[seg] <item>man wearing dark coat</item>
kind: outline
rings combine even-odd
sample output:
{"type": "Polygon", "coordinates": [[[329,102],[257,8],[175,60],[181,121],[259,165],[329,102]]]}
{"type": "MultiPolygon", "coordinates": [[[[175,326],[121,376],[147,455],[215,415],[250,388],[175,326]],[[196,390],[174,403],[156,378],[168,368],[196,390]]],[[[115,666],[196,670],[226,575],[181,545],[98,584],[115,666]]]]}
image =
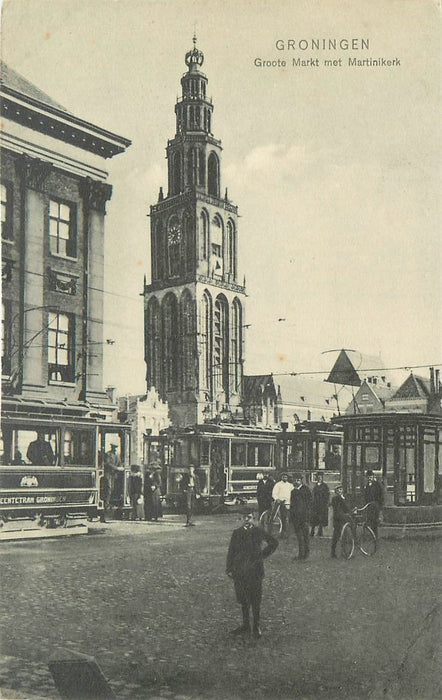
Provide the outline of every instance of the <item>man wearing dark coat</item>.
{"type": "Polygon", "coordinates": [[[258,480],[257,491],[257,495],[258,509],[259,517],[267,509],[271,508],[273,500],[272,496],[272,492],[275,482],[270,475],[264,474],[262,478],[258,480]]]}
{"type": "Polygon", "coordinates": [[[236,635],[245,634],[250,634],[251,630],[250,623],[250,608],[252,609],[253,621],[253,635],[257,640],[262,636],[260,625],[260,610],[262,595],[262,583],[264,576],[264,567],[263,560],[272,554],[278,546],[278,541],[271,535],[253,524],[253,513],[247,513],[244,517],[244,522],[242,526],[234,530],[229,544],[226,566],[226,574],[233,578],[237,600],[241,606],[243,622],[239,627],[233,630],[232,634],[236,635]],[[262,548],[264,541],[267,545],[262,548]]]}
{"type": "Polygon", "coordinates": [[[37,439],[30,443],[27,450],[27,459],[34,465],[53,465],[55,461],[54,453],[51,444],[46,441],[44,432],[37,432],[37,439]]]}
{"type": "Polygon", "coordinates": [[[318,473],[317,478],[317,482],[313,489],[312,498],[313,496],[311,531],[311,536],[314,536],[315,528],[318,525],[318,536],[323,536],[323,527],[328,527],[328,511],[330,496],[328,485],[324,483],[322,474],[318,473]]]}
{"type": "Polygon", "coordinates": [[[291,493],[290,509],[291,517],[298,542],[298,560],[306,560],[309,555],[309,524],[311,516],[312,495],[309,488],[303,482],[302,477],[298,477],[295,481],[295,487],[291,493]]]}
{"type": "Polygon", "coordinates": [[[373,470],[367,470],[367,483],[364,489],[364,504],[370,504],[367,509],[367,523],[374,533],[376,538],[378,538],[379,515],[383,505],[383,494],[381,485],[374,478],[373,470]]]}
{"type": "Polygon", "coordinates": [[[342,531],[343,525],[350,520],[350,516],[351,510],[344,498],[343,493],[343,487],[340,485],[335,488],[335,495],[332,500],[333,518],[333,531],[331,547],[331,556],[336,559],[336,547],[342,531]]]}
{"type": "Polygon", "coordinates": [[[186,518],[185,527],[193,526],[192,517],[196,499],[200,497],[201,491],[198,475],[195,472],[195,468],[193,464],[190,463],[188,473],[183,473],[183,478],[181,484],[185,500],[186,518]]]}

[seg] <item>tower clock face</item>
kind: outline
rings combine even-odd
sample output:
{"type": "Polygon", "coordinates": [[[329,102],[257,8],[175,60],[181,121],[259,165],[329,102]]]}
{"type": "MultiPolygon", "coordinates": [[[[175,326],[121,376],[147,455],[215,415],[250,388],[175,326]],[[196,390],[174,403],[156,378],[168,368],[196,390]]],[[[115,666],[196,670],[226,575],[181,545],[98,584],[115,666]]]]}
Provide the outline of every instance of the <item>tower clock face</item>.
{"type": "Polygon", "coordinates": [[[168,232],[168,241],[170,244],[179,243],[181,240],[181,228],[179,224],[175,223],[170,226],[168,232]]]}

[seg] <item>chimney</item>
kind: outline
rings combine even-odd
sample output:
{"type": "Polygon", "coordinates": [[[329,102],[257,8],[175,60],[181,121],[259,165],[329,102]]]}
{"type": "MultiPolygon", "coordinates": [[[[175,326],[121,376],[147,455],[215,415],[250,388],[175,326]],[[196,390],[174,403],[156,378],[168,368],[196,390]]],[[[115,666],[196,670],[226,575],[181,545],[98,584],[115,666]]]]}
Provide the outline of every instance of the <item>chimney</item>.
{"type": "Polygon", "coordinates": [[[434,394],[436,390],[435,381],[435,377],[434,368],[432,367],[430,367],[430,394],[434,394]]]}

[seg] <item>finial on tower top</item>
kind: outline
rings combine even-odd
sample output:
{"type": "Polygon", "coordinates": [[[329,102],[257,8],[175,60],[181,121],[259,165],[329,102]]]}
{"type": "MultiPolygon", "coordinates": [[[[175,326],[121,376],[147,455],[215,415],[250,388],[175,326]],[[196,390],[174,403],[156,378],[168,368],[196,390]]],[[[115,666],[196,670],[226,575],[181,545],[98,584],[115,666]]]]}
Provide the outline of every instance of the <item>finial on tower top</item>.
{"type": "Polygon", "coordinates": [[[196,25],[193,37],[193,44],[194,46],[192,50],[186,53],[185,62],[189,69],[189,71],[193,70],[197,70],[200,65],[201,67],[204,61],[204,53],[196,48],[197,39],[196,32],[196,25]]]}

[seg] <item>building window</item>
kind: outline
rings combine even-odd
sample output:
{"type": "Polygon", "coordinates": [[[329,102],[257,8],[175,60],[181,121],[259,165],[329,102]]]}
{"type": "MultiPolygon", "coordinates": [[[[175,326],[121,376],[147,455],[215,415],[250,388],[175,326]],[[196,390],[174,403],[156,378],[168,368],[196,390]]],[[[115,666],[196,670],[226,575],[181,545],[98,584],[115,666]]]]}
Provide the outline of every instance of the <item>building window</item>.
{"type": "Polygon", "coordinates": [[[202,260],[207,260],[209,252],[208,229],[208,218],[206,212],[202,211],[200,215],[200,256],[202,260]]]}
{"type": "Polygon", "coordinates": [[[11,372],[11,308],[9,302],[5,301],[2,301],[2,317],[1,340],[1,353],[2,375],[9,376],[11,372]]]}
{"type": "Polygon", "coordinates": [[[157,390],[161,388],[161,347],[160,324],[160,309],[158,300],[154,297],[149,302],[147,308],[146,331],[146,346],[148,349],[147,357],[149,361],[149,375],[148,379],[150,388],[153,385],[157,390]]]}
{"type": "Polygon", "coordinates": [[[182,340],[183,344],[182,353],[183,373],[182,371],[183,381],[183,389],[186,390],[194,388],[194,352],[193,352],[195,332],[194,313],[194,307],[192,297],[186,289],[183,293],[181,302],[182,316],[182,340]]]}
{"type": "Polygon", "coordinates": [[[208,292],[205,292],[202,297],[200,311],[201,314],[200,319],[201,345],[200,351],[201,359],[201,388],[211,391],[211,340],[212,318],[212,301],[208,292]]]}
{"type": "Polygon", "coordinates": [[[50,200],[49,207],[49,226],[50,248],[51,253],[63,256],[75,257],[76,253],[76,234],[74,222],[74,207],[54,200],[50,200]]]}
{"type": "Polygon", "coordinates": [[[236,271],[235,267],[236,259],[236,249],[235,232],[234,227],[231,221],[228,221],[227,226],[227,271],[231,276],[236,277],[236,271]]]}
{"type": "Polygon", "coordinates": [[[54,312],[48,313],[48,367],[49,381],[54,382],[74,382],[74,321],[73,316],[54,312]]]}
{"type": "Polygon", "coordinates": [[[230,353],[230,392],[237,393],[241,391],[241,337],[242,323],[241,319],[242,315],[242,310],[240,301],[235,299],[231,308],[230,342],[231,346],[230,353]]]}
{"type": "Polygon", "coordinates": [[[12,188],[9,184],[1,183],[1,219],[2,239],[8,240],[12,240],[12,188]]]}
{"type": "Polygon", "coordinates": [[[164,387],[165,391],[176,391],[178,383],[178,308],[176,296],[169,294],[164,298],[162,311],[163,321],[163,332],[164,336],[163,340],[164,356],[164,387]]]}
{"type": "Polygon", "coordinates": [[[214,152],[209,155],[208,162],[208,194],[219,198],[220,187],[219,176],[219,162],[218,158],[214,152]]]}
{"type": "Polygon", "coordinates": [[[177,217],[173,217],[169,222],[167,234],[168,250],[168,270],[170,278],[180,275],[181,262],[182,232],[180,223],[177,217]]]}
{"type": "Polygon", "coordinates": [[[227,393],[228,389],[228,371],[229,367],[228,348],[228,305],[225,296],[218,296],[215,303],[214,322],[214,383],[216,392],[223,391],[227,393]]]}
{"type": "Polygon", "coordinates": [[[211,268],[212,276],[223,277],[223,234],[222,223],[219,217],[215,216],[212,222],[211,233],[211,268]]]}

